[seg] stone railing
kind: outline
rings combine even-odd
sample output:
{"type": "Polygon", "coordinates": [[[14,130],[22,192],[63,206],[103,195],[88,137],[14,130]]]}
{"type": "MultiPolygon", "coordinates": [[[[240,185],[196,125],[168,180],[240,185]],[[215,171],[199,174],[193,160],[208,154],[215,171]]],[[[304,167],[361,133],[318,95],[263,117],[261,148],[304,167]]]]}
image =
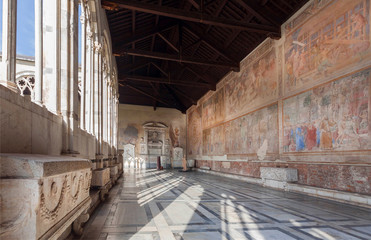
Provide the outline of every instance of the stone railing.
{"type": "Polygon", "coordinates": [[[81,224],[89,219],[87,212],[91,202],[89,192],[92,174],[91,169],[91,164],[89,160],[75,158],[64,156],[53,156],[26,154],[0,154],[0,198],[1,202],[0,227],[0,239],[57,239],[72,227],[75,233],[82,234],[81,224]]]}

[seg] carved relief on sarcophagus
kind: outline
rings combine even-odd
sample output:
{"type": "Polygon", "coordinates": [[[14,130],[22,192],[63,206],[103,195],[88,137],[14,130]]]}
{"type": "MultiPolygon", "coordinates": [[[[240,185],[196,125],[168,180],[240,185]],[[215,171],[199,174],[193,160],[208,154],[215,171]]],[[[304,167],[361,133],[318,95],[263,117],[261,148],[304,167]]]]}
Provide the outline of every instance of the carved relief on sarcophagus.
{"type": "Polygon", "coordinates": [[[28,155],[0,154],[0,171],[1,175],[0,188],[0,196],[2,207],[2,215],[0,219],[1,228],[0,237],[6,239],[56,239],[70,226],[83,215],[87,217],[86,213],[91,201],[89,195],[90,184],[92,176],[90,166],[90,161],[68,157],[53,157],[41,155],[28,155]]]}

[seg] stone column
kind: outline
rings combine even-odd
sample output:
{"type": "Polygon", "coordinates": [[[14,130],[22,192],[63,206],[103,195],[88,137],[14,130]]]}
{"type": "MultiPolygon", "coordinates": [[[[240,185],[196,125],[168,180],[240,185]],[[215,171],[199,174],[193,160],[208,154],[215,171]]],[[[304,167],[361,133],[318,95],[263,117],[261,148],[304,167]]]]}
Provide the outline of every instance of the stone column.
{"type": "Polygon", "coordinates": [[[95,68],[96,70],[95,61],[95,51],[96,53],[95,38],[98,36],[93,36],[91,43],[92,44],[90,60],[91,61],[90,68],[90,72],[91,80],[90,78],[91,83],[90,98],[90,128],[89,132],[93,135],[95,134],[95,130],[94,132],[95,126],[95,122],[94,120],[96,99],[95,96],[95,87],[96,89],[95,82],[95,68]]]}
{"type": "Polygon", "coordinates": [[[103,92],[103,128],[103,138],[104,142],[107,142],[107,134],[108,130],[107,119],[107,91],[108,77],[107,70],[108,72],[107,65],[104,64],[105,68],[104,71],[104,75],[103,92]]]}
{"type": "Polygon", "coordinates": [[[34,100],[37,104],[42,105],[43,105],[42,95],[43,83],[43,24],[42,20],[43,14],[43,9],[42,0],[35,0],[35,73],[34,100]]]}
{"type": "Polygon", "coordinates": [[[103,154],[104,138],[103,140],[104,129],[103,114],[104,116],[103,109],[103,97],[104,87],[103,87],[105,83],[104,82],[104,70],[105,66],[103,59],[103,53],[101,53],[100,58],[100,70],[99,74],[100,78],[99,85],[100,83],[100,92],[99,96],[100,104],[99,110],[100,124],[100,130],[99,128],[100,136],[99,140],[100,144],[100,153],[103,154]]]}
{"type": "Polygon", "coordinates": [[[61,70],[61,106],[63,121],[63,153],[68,154],[78,154],[77,150],[78,148],[77,140],[78,134],[76,134],[78,117],[79,113],[78,108],[78,29],[77,25],[78,21],[78,5],[76,0],[60,1],[61,11],[61,46],[60,50],[61,52],[60,58],[61,70]]]}
{"type": "Polygon", "coordinates": [[[97,41],[95,42],[94,63],[94,92],[93,90],[95,102],[94,103],[94,123],[93,128],[94,126],[94,133],[96,141],[95,140],[96,146],[96,154],[100,155],[101,154],[100,149],[100,116],[99,118],[100,112],[100,73],[100,64],[101,48],[102,50],[101,44],[97,41]]]}
{"type": "Polygon", "coordinates": [[[111,142],[112,136],[112,78],[108,88],[108,143],[109,155],[112,155],[111,150],[111,146],[112,146],[111,142]]]}
{"type": "MultiPolygon", "coordinates": [[[[92,59],[92,50],[93,44],[92,46],[93,40],[93,35],[90,28],[90,24],[89,26],[87,26],[88,31],[87,34],[86,55],[86,81],[85,98],[87,102],[86,101],[85,116],[85,123],[86,129],[90,134],[91,132],[91,116],[92,112],[91,110],[92,106],[91,99],[92,91],[91,93],[92,87],[92,77],[91,73],[92,63],[91,57],[92,59]]],[[[86,46],[81,46],[84,47],[86,46]]]]}
{"type": "Polygon", "coordinates": [[[86,31],[86,15],[85,10],[86,12],[86,7],[84,2],[82,2],[81,5],[81,14],[80,18],[81,24],[81,96],[80,117],[80,127],[83,131],[84,130],[86,129],[85,120],[85,113],[86,109],[85,102],[86,95],[85,91],[86,87],[86,47],[87,40],[86,31]]]}
{"type": "Polygon", "coordinates": [[[3,0],[3,18],[2,41],[2,78],[0,82],[3,85],[11,89],[17,93],[17,86],[15,82],[16,74],[16,37],[17,15],[17,1],[13,0],[3,0]]]}
{"type": "Polygon", "coordinates": [[[60,16],[60,8],[58,0],[48,0],[43,2],[43,42],[42,46],[43,56],[43,85],[42,83],[43,91],[43,102],[47,109],[52,112],[58,114],[60,113],[60,94],[59,90],[60,78],[60,18],[56,16],[60,16]]]}

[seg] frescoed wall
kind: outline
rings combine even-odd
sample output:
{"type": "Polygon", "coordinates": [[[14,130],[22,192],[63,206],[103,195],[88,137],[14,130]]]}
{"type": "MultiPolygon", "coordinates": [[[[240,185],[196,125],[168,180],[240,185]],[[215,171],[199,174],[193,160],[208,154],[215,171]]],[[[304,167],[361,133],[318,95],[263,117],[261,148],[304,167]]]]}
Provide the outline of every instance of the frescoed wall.
{"type": "Polygon", "coordinates": [[[278,111],[277,103],[273,105],[262,109],[228,122],[225,125],[225,144],[227,154],[252,154],[257,153],[258,149],[263,146],[265,141],[267,142],[267,153],[278,153],[278,140],[277,142],[278,134],[278,111]]]}
{"type": "Polygon", "coordinates": [[[241,71],[230,73],[217,84],[217,91],[206,94],[196,105],[187,110],[188,130],[187,157],[195,159],[197,167],[209,166],[212,170],[260,178],[260,167],[289,167],[298,169],[298,184],[367,194],[371,194],[369,183],[371,179],[371,82],[370,11],[371,7],[370,0],[311,0],[282,26],[282,37],[278,40],[267,39],[240,63],[241,71]]]}
{"type": "Polygon", "coordinates": [[[283,110],[284,152],[311,151],[359,150],[366,149],[371,149],[371,135],[369,131],[369,119],[368,121],[369,109],[370,76],[371,68],[349,76],[317,87],[311,90],[283,101],[283,110]]]}
{"type": "Polygon", "coordinates": [[[202,124],[204,128],[206,128],[218,123],[224,120],[225,111],[224,98],[224,89],[221,89],[215,93],[208,99],[202,104],[202,124]]]}
{"type": "Polygon", "coordinates": [[[224,155],[225,151],[225,145],[224,140],[225,142],[224,133],[224,125],[219,125],[219,126],[212,128],[203,130],[203,154],[212,156],[215,155],[224,155]]]}
{"type": "Polygon", "coordinates": [[[261,48],[260,55],[254,54],[246,59],[246,63],[241,65],[241,72],[230,79],[225,85],[226,105],[226,117],[240,115],[250,109],[262,103],[271,101],[278,97],[278,85],[277,62],[275,50],[273,47],[272,41],[267,41],[261,48]]]}
{"type": "Polygon", "coordinates": [[[299,25],[287,32],[285,44],[285,66],[284,70],[285,74],[284,80],[285,93],[288,93],[299,88],[312,85],[324,80],[335,77],[349,69],[353,69],[370,63],[371,48],[370,47],[370,4],[369,0],[346,1],[337,0],[339,1],[332,1],[319,10],[315,5],[308,9],[309,13],[313,12],[317,13],[307,20],[304,25],[299,25]]]}
{"type": "Polygon", "coordinates": [[[201,111],[201,107],[199,106],[192,111],[187,114],[188,120],[187,124],[188,124],[187,130],[188,130],[187,138],[188,144],[188,155],[191,156],[196,156],[201,154],[202,144],[202,126],[201,111]]]}

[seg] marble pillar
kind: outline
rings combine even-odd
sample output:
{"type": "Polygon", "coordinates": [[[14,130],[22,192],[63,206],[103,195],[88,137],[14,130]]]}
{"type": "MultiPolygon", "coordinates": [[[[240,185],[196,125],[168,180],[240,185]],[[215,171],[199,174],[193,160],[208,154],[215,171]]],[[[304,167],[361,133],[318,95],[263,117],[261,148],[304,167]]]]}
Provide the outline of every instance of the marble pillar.
{"type": "Polygon", "coordinates": [[[81,97],[80,118],[80,128],[83,130],[87,129],[86,128],[85,116],[86,117],[85,113],[86,109],[85,102],[86,96],[85,92],[86,86],[86,48],[87,43],[86,28],[87,30],[86,21],[86,8],[85,4],[87,3],[82,2],[81,5],[81,14],[80,18],[81,24],[81,97]]]}
{"type": "Polygon", "coordinates": [[[60,94],[59,90],[60,80],[60,36],[60,18],[55,17],[60,15],[60,8],[58,0],[50,0],[46,1],[43,1],[43,45],[43,85],[42,83],[43,91],[43,100],[44,104],[48,110],[56,114],[60,114],[60,94]]]}
{"type": "Polygon", "coordinates": [[[42,95],[43,83],[43,26],[42,17],[43,11],[42,0],[35,0],[35,76],[34,97],[34,102],[40,105],[43,105],[42,95]]]}
{"type": "Polygon", "coordinates": [[[9,88],[14,91],[18,91],[15,81],[16,75],[16,30],[17,22],[16,24],[17,18],[17,1],[13,0],[3,0],[3,16],[2,39],[2,78],[0,82],[3,85],[9,88]]]}

